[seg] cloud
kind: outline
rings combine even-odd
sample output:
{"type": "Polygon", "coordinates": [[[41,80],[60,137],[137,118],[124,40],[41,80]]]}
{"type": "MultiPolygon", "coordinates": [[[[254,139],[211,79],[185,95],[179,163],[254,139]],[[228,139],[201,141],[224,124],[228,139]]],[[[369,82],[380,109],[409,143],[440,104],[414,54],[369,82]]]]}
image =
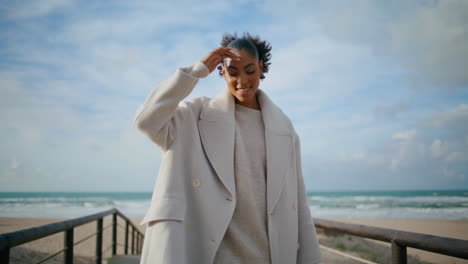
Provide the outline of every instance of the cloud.
{"type": "Polygon", "coordinates": [[[417,131],[413,129],[413,130],[406,131],[395,133],[392,137],[393,139],[402,140],[410,140],[414,138],[417,134],[418,133],[417,131]]]}
{"type": "Polygon", "coordinates": [[[11,2],[7,5],[3,5],[0,8],[0,12],[4,15],[9,19],[29,19],[37,17],[44,16],[54,11],[62,9],[71,5],[73,1],[67,0],[44,0],[40,1],[28,0],[29,1],[15,2],[11,2]]]}
{"type": "Polygon", "coordinates": [[[468,60],[468,2],[461,0],[453,1],[433,1],[434,4],[430,4],[429,0],[418,6],[412,7],[412,11],[389,25],[392,42],[390,54],[400,57],[402,62],[407,69],[414,69],[413,76],[413,80],[418,87],[435,87],[444,89],[449,88],[468,88],[468,70],[465,65],[468,60]]]}
{"type": "Polygon", "coordinates": [[[397,103],[399,104],[387,105],[382,105],[380,104],[374,107],[374,115],[377,120],[386,120],[384,121],[391,120],[395,120],[408,111],[409,111],[410,105],[405,103],[397,103]]]}
{"type": "Polygon", "coordinates": [[[448,179],[452,179],[457,181],[461,181],[466,180],[466,174],[462,172],[458,172],[447,168],[443,168],[442,171],[442,175],[443,173],[444,178],[448,179]]]}
{"type": "Polygon", "coordinates": [[[468,162],[468,153],[464,152],[451,152],[451,153],[447,155],[446,160],[450,162],[468,162]]]}
{"type": "Polygon", "coordinates": [[[11,163],[10,168],[13,169],[18,169],[21,165],[21,163],[15,158],[17,157],[13,157],[11,163]]]}
{"type": "MultiPolygon", "coordinates": [[[[323,34],[341,43],[352,43],[371,47],[376,55],[394,59],[402,69],[402,73],[409,83],[415,87],[422,89],[428,88],[451,89],[468,87],[468,69],[465,64],[468,59],[468,2],[463,0],[441,1],[366,1],[333,1],[306,1],[299,0],[288,2],[288,8],[284,8],[283,3],[277,2],[265,4],[264,9],[268,12],[283,19],[290,19],[292,14],[296,17],[307,18],[308,23],[302,23],[298,26],[309,24],[315,30],[318,26],[323,34]]],[[[298,31],[307,31],[305,28],[298,31]]]]}
{"type": "MultiPolygon", "coordinates": [[[[444,109],[425,111],[416,119],[406,123],[402,123],[391,129],[400,128],[389,135],[387,140],[382,139],[382,131],[375,130],[371,135],[377,132],[378,140],[371,142],[369,135],[364,141],[366,146],[359,148],[359,144],[353,144],[349,151],[339,152],[347,147],[342,139],[344,133],[334,133],[319,132],[320,136],[314,138],[313,142],[322,142],[324,148],[318,148],[316,143],[304,151],[304,170],[318,185],[327,189],[336,189],[329,181],[338,181],[349,189],[361,190],[359,182],[372,189],[380,189],[405,188],[409,189],[432,188],[443,188],[467,185],[468,157],[466,140],[467,136],[459,122],[465,122],[463,104],[444,109]],[[426,124],[438,124],[430,127],[426,124]]],[[[350,126],[344,125],[339,131],[353,131],[350,126]]],[[[381,123],[363,123],[372,126],[380,126],[381,123]]],[[[358,140],[354,134],[350,139],[358,140]]]]}
{"type": "Polygon", "coordinates": [[[449,150],[447,145],[443,143],[440,139],[436,139],[431,145],[430,148],[432,156],[436,158],[439,158],[445,155],[449,150]]]}
{"type": "Polygon", "coordinates": [[[456,107],[447,110],[435,112],[429,117],[422,121],[422,126],[426,128],[442,130],[452,130],[464,132],[468,132],[468,104],[461,104],[456,107]]]}

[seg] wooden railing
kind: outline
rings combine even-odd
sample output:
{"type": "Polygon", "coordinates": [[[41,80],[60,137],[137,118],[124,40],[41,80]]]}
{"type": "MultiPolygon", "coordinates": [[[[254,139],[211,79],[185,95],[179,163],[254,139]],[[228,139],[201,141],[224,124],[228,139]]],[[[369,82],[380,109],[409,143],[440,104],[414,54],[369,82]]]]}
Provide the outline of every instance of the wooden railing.
{"type": "Polygon", "coordinates": [[[117,249],[117,216],[121,217],[125,222],[125,235],[124,254],[129,254],[129,229],[131,229],[131,245],[130,243],[131,254],[140,254],[142,248],[144,236],[128,218],[118,210],[114,208],[106,211],[78,218],[31,228],[8,233],[0,234],[0,263],[5,264],[9,263],[11,248],[17,246],[60,232],[64,232],[64,248],[61,250],[50,255],[35,263],[36,264],[41,263],[56,256],[63,252],[64,254],[64,263],[69,264],[73,263],[73,252],[74,246],[96,236],[96,256],[95,260],[97,264],[102,264],[102,253],[112,248],[112,255],[116,255],[117,249]],[[97,221],[97,232],[90,235],[74,243],[73,233],[74,228],[93,221],[97,221]],[[102,251],[103,231],[103,218],[108,215],[112,215],[112,224],[107,227],[112,227],[112,245],[107,249],[102,251]]]}
{"type": "Polygon", "coordinates": [[[415,248],[427,251],[460,258],[464,259],[468,259],[468,240],[463,240],[418,233],[408,232],[384,228],[338,222],[329,220],[314,218],[314,223],[316,227],[326,230],[377,240],[391,243],[392,257],[392,264],[407,264],[407,247],[415,248]]]}
{"type": "MultiPolygon", "coordinates": [[[[128,254],[131,248],[131,254],[140,254],[142,248],[144,236],[126,216],[115,208],[110,210],[74,219],[31,228],[3,234],[0,234],[0,263],[9,263],[10,253],[10,248],[29,242],[60,232],[64,232],[64,249],[50,255],[36,263],[41,263],[63,252],[64,254],[64,263],[68,264],[73,263],[73,246],[81,243],[96,235],[96,263],[102,264],[102,253],[108,249],[102,251],[103,231],[103,218],[108,215],[112,215],[112,237],[112,255],[115,255],[117,251],[117,215],[125,220],[125,235],[124,254],[128,254]],[[74,243],[73,234],[74,228],[93,221],[97,221],[97,232],[90,235],[74,243]],[[131,243],[129,240],[129,230],[131,227],[131,243]]],[[[464,259],[468,259],[468,240],[463,240],[437,236],[369,226],[345,223],[322,219],[314,218],[314,223],[316,227],[322,229],[391,243],[392,259],[393,264],[407,264],[407,247],[415,248],[427,251],[460,258],[464,259]]]]}

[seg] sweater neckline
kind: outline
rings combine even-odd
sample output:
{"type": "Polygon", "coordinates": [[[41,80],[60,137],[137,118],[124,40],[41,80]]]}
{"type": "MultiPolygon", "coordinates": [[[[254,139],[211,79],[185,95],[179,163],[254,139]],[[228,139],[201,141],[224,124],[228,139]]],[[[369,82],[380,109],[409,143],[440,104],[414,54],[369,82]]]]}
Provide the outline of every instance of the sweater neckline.
{"type": "Polygon", "coordinates": [[[262,110],[259,110],[243,106],[239,104],[235,104],[235,111],[239,112],[248,113],[259,113],[260,115],[261,111],[262,110]]]}

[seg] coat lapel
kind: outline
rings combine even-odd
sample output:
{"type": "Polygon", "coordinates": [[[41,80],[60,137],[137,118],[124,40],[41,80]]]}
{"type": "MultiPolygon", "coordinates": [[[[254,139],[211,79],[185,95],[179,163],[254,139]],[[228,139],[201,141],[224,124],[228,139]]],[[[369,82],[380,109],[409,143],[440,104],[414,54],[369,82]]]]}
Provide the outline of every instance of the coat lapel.
{"type": "Polygon", "coordinates": [[[285,182],[285,178],[287,170],[290,166],[290,162],[292,157],[292,139],[291,135],[290,122],[284,114],[269,98],[262,90],[258,90],[258,99],[262,112],[265,128],[265,140],[267,163],[267,203],[268,213],[272,213],[281,195],[285,182]]]}
{"type": "Polygon", "coordinates": [[[211,164],[221,181],[234,199],[236,193],[235,192],[234,163],[234,142],[235,138],[234,99],[229,90],[225,89],[219,94],[205,105],[202,111],[198,124],[203,146],[206,154],[211,164]]]}
{"type": "MultiPolygon", "coordinates": [[[[234,167],[235,122],[235,101],[228,89],[225,89],[205,105],[201,113],[200,119],[198,123],[203,146],[207,156],[211,164],[221,181],[234,198],[236,198],[234,167]]],[[[292,146],[291,126],[289,121],[283,113],[268,97],[263,91],[259,89],[257,94],[265,127],[265,140],[267,163],[267,204],[268,212],[271,213],[279,199],[285,182],[285,176],[290,165],[292,146]]]]}

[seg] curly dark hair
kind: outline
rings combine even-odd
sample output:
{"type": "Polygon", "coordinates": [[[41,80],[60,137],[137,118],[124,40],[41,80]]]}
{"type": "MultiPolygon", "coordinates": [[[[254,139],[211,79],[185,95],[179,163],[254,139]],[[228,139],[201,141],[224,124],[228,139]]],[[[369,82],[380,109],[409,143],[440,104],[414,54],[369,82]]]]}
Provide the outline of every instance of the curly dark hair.
{"type": "MultiPolygon", "coordinates": [[[[265,79],[264,73],[267,73],[269,69],[271,56],[271,45],[267,41],[263,40],[262,41],[258,35],[253,36],[248,33],[243,33],[243,37],[238,37],[236,32],[235,34],[224,33],[221,43],[221,47],[226,47],[233,41],[239,39],[244,39],[248,40],[253,43],[256,47],[258,52],[258,60],[263,62],[263,72],[260,77],[260,79],[265,79]]],[[[218,66],[219,74],[220,76],[224,76],[221,71],[221,66],[218,66]]],[[[255,57],[257,54],[251,54],[255,57]]]]}

